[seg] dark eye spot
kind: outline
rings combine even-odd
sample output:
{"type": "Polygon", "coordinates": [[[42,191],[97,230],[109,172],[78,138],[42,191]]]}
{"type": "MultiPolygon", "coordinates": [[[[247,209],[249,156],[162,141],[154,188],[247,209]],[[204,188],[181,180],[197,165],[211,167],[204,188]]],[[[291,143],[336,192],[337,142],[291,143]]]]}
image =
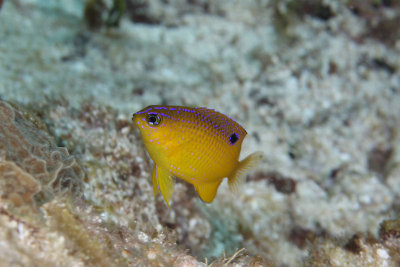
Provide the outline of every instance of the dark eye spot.
{"type": "Polygon", "coordinates": [[[161,118],[158,114],[154,113],[150,113],[149,115],[148,113],[147,120],[148,124],[152,126],[158,126],[160,124],[161,120],[161,118]]]}
{"type": "Polygon", "coordinates": [[[230,135],[229,140],[232,145],[236,143],[239,139],[238,135],[235,133],[234,133],[230,135]]]}

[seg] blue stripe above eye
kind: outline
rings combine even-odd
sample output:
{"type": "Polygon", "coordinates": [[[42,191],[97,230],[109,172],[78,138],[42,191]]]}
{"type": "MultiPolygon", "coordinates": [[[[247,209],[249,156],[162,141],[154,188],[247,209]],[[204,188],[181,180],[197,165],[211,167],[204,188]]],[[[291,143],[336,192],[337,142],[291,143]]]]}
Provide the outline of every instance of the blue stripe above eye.
{"type": "Polygon", "coordinates": [[[146,113],[150,110],[152,110],[152,108],[148,108],[150,109],[146,109],[145,111],[138,112],[135,114],[141,114],[146,113]]]}

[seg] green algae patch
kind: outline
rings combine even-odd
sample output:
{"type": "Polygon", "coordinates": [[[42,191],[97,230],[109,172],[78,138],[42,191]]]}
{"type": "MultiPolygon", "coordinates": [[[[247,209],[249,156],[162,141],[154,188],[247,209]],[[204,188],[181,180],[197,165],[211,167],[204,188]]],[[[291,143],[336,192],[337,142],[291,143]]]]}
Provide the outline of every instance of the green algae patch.
{"type": "Polygon", "coordinates": [[[112,244],[106,240],[104,236],[97,234],[94,227],[91,228],[87,220],[85,225],[83,220],[74,214],[70,205],[62,202],[55,201],[46,204],[42,207],[48,218],[48,223],[51,229],[65,237],[67,245],[72,253],[78,254],[80,259],[81,257],[85,263],[91,266],[108,266],[119,265],[125,261],[122,258],[112,255],[112,244]]]}
{"type": "Polygon", "coordinates": [[[400,219],[396,219],[394,220],[386,220],[381,224],[379,232],[380,237],[385,239],[386,238],[392,237],[396,238],[400,238],[400,219]]]}

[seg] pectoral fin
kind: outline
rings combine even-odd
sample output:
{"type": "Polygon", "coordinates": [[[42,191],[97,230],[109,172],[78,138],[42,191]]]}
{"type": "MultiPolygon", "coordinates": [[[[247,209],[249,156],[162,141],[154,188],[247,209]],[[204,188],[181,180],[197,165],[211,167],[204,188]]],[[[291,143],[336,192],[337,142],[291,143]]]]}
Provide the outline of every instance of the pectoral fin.
{"type": "Polygon", "coordinates": [[[153,181],[153,189],[155,196],[160,190],[168,207],[169,208],[170,208],[169,204],[171,199],[174,188],[175,181],[173,177],[168,171],[161,168],[155,165],[153,169],[152,179],[153,181]]]}
{"type": "Polygon", "coordinates": [[[219,186],[222,181],[222,179],[221,179],[214,182],[208,183],[203,183],[195,185],[196,190],[202,200],[203,201],[208,203],[212,202],[215,197],[219,186]]]}

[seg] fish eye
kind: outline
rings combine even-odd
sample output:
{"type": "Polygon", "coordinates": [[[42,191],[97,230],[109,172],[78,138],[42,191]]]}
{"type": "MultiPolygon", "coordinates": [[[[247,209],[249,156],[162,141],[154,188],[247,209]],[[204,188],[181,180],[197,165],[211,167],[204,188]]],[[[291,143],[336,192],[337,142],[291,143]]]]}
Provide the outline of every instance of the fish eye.
{"type": "Polygon", "coordinates": [[[161,120],[161,118],[158,114],[154,113],[150,113],[149,115],[148,113],[147,120],[148,124],[152,126],[158,126],[160,124],[161,120]]]}

